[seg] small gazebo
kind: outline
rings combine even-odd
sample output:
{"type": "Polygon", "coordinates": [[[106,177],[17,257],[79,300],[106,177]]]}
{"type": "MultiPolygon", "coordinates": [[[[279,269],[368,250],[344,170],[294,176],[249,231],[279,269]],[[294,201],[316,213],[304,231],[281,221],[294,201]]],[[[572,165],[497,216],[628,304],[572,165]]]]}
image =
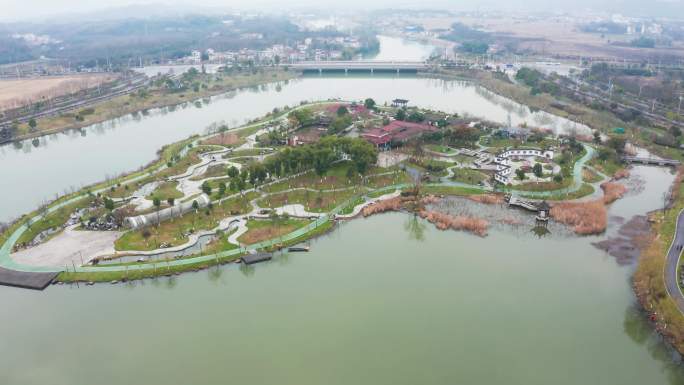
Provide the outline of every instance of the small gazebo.
{"type": "Polygon", "coordinates": [[[537,213],[536,220],[542,222],[547,222],[549,219],[550,206],[544,199],[543,201],[537,204],[537,208],[538,212],[537,213]]]}
{"type": "Polygon", "coordinates": [[[408,103],[408,100],[404,99],[401,99],[397,98],[392,101],[392,106],[395,107],[406,107],[408,103]]]}

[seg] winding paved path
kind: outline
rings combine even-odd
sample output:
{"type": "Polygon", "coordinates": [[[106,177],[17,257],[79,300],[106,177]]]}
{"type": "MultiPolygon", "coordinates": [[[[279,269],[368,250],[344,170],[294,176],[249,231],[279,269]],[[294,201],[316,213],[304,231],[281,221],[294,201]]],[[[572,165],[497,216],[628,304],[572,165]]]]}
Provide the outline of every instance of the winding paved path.
{"type": "MultiPolygon", "coordinates": [[[[62,268],[51,266],[31,266],[14,261],[10,255],[12,247],[27,228],[26,224],[23,224],[11,234],[9,238],[0,248],[0,266],[13,270],[34,272],[49,271],[62,271],[62,268]]],[[[279,241],[295,239],[305,234],[335,217],[358,196],[354,196],[338,206],[330,212],[321,214],[314,222],[283,237],[279,241]]],[[[183,265],[241,253],[247,250],[267,247],[273,245],[278,240],[269,240],[244,248],[230,250],[213,255],[170,261],[169,265],[183,265]]],[[[580,188],[582,181],[581,171],[583,166],[594,154],[594,149],[585,144],[587,152],[581,159],[576,162],[574,169],[574,185],[564,190],[573,191],[580,188]]],[[[94,271],[115,271],[124,269],[120,266],[102,266],[98,267],[86,266],[79,266],[74,269],[81,272],[94,271]]],[[[66,205],[84,198],[80,195],[53,205],[47,210],[48,214],[66,205]]],[[[165,169],[167,165],[160,166],[136,177],[121,179],[128,183],[142,179],[153,173],[165,169]]],[[[450,181],[447,183],[443,182],[438,185],[475,188],[485,191],[488,190],[481,187],[458,182],[450,181]]],[[[374,190],[378,192],[385,191],[389,193],[408,186],[408,184],[398,184],[374,190]]],[[[284,118],[280,117],[275,118],[234,129],[230,131],[263,125],[284,118]]],[[[150,267],[142,265],[130,265],[125,269],[144,269],[150,267]]],[[[296,174],[271,182],[277,183],[300,175],[296,174]]],[[[543,196],[566,191],[558,190],[544,192],[543,196]]],[[[677,262],[675,257],[674,266],[674,283],[676,288],[676,266],[677,262]]],[[[216,134],[210,134],[194,140],[195,145],[202,139],[216,134]]],[[[682,305],[679,309],[684,309],[684,296],[677,290],[682,300],[682,305]]],[[[93,193],[104,191],[109,187],[104,187],[93,193]]],[[[195,173],[196,165],[188,177],[195,173]]],[[[223,149],[212,153],[222,153],[223,149]]],[[[182,152],[187,153],[187,146],[182,152]]],[[[253,148],[253,143],[247,145],[253,148]]],[[[260,187],[267,187],[269,183],[260,187]]],[[[681,243],[684,241],[676,240],[681,243]]]]}
{"type": "Polygon", "coordinates": [[[679,310],[684,314],[684,296],[678,284],[678,265],[681,253],[681,250],[678,250],[678,245],[684,245],[684,209],[678,213],[674,238],[668,251],[664,272],[665,286],[670,296],[675,302],[679,310]]]}

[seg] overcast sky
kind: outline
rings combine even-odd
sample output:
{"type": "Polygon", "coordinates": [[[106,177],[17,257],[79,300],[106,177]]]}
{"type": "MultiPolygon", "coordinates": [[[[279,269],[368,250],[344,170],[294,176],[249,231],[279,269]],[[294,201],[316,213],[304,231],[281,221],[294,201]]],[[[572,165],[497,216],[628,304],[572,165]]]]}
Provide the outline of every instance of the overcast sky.
{"type": "Polygon", "coordinates": [[[420,7],[445,7],[464,10],[481,9],[502,9],[555,10],[568,10],[591,7],[593,9],[636,16],[640,14],[644,16],[671,16],[684,19],[684,0],[374,0],[370,2],[366,0],[0,0],[0,21],[11,21],[42,18],[67,14],[90,13],[112,8],[143,4],[162,4],[167,7],[191,10],[195,7],[214,8],[249,8],[276,9],[318,6],[322,8],[334,7],[360,7],[367,8],[371,3],[374,8],[387,7],[407,6],[420,7]]]}

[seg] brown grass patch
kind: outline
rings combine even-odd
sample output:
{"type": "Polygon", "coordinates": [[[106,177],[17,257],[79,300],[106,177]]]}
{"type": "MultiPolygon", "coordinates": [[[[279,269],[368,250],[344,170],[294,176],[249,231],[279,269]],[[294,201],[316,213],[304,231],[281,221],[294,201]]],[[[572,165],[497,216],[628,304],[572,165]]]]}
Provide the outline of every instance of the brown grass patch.
{"type": "Polygon", "coordinates": [[[624,168],[617,171],[613,176],[613,180],[618,180],[622,179],[627,178],[630,176],[630,172],[628,169],[624,168]]]}
{"type": "Polygon", "coordinates": [[[571,226],[576,233],[581,235],[598,234],[604,232],[607,226],[607,208],[602,200],[586,202],[565,202],[559,203],[553,206],[550,211],[550,216],[555,220],[561,223],[571,226]]]}
{"type": "Polygon", "coordinates": [[[54,98],[62,95],[74,93],[83,90],[95,87],[99,84],[110,82],[116,79],[118,76],[110,74],[89,74],[87,75],[49,76],[12,80],[4,80],[0,81],[0,110],[15,108],[28,104],[29,101],[54,98]]]}
{"type": "Polygon", "coordinates": [[[202,144],[208,145],[212,145],[229,146],[236,145],[241,141],[237,134],[233,133],[229,133],[227,134],[220,134],[212,137],[202,142],[202,144]]]}
{"type": "Polygon", "coordinates": [[[262,227],[254,229],[249,230],[239,237],[239,241],[246,244],[252,244],[271,239],[279,237],[289,233],[293,231],[297,228],[295,225],[280,225],[278,226],[272,226],[262,227]]]}
{"type": "Polygon", "coordinates": [[[449,229],[458,230],[464,230],[482,237],[486,237],[489,224],[486,220],[468,216],[454,216],[434,211],[423,211],[419,211],[419,215],[423,218],[434,224],[438,229],[443,230],[449,229]]]}
{"type": "Polygon", "coordinates": [[[365,217],[375,214],[390,211],[397,211],[401,209],[403,201],[401,197],[396,197],[394,198],[386,199],[367,206],[363,208],[361,213],[365,217]]]}
{"type": "Polygon", "coordinates": [[[603,200],[604,204],[609,204],[623,197],[627,190],[627,188],[623,185],[618,183],[608,182],[604,182],[600,186],[604,193],[603,200]]]}
{"type": "Polygon", "coordinates": [[[434,204],[440,201],[441,198],[431,194],[425,196],[421,199],[420,203],[424,205],[430,204],[434,204]]]}

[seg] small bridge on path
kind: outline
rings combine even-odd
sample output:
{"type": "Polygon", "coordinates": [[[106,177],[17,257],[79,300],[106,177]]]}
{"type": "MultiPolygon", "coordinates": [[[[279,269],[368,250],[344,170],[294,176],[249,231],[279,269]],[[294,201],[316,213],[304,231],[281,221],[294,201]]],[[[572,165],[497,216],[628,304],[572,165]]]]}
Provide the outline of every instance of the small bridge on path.
{"type": "Polygon", "coordinates": [[[647,165],[668,166],[677,166],[681,164],[681,162],[677,160],[671,159],[667,159],[647,157],[627,156],[623,156],[622,160],[628,163],[638,163],[647,165]]]}
{"type": "Polygon", "coordinates": [[[290,65],[290,68],[301,70],[307,72],[315,71],[320,73],[327,72],[342,72],[346,73],[353,72],[367,72],[371,73],[378,72],[415,72],[429,68],[428,64],[424,62],[396,61],[304,61],[296,63],[290,65]]]}

